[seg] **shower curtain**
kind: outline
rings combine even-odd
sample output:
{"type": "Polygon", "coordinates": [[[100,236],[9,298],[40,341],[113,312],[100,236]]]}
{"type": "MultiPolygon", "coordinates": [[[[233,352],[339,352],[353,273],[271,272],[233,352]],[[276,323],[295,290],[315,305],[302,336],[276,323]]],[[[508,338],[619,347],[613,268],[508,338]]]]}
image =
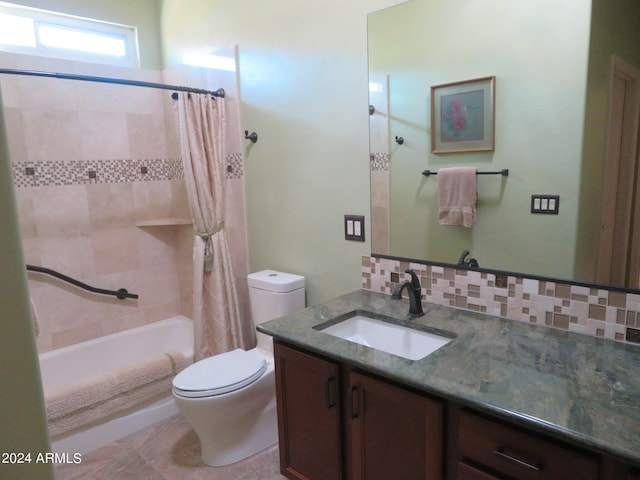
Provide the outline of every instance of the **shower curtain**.
{"type": "Polygon", "coordinates": [[[185,179],[195,231],[193,257],[193,313],[196,360],[237,348],[246,348],[247,339],[243,338],[243,331],[236,288],[224,225],[225,212],[224,203],[225,178],[224,149],[226,127],[224,98],[213,98],[209,95],[181,93],[177,101],[181,148],[185,179]]]}

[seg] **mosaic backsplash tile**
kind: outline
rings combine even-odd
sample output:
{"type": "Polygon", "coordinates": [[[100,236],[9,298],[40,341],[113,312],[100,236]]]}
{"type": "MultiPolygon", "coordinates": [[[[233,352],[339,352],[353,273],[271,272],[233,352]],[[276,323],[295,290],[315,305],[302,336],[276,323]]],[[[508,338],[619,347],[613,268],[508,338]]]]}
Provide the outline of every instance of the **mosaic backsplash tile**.
{"type": "Polygon", "coordinates": [[[398,282],[411,279],[404,271],[409,267],[420,276],[424,301],[496,315],[520,321],[540,324],[575,332],[622,341],[628,340],[633,341],[640,326],[640,295],[601,288],[592,288],[574,284],[464,270],[389,259],[364,256],[362,260],[362,288],[390,295],[398,282]]]}

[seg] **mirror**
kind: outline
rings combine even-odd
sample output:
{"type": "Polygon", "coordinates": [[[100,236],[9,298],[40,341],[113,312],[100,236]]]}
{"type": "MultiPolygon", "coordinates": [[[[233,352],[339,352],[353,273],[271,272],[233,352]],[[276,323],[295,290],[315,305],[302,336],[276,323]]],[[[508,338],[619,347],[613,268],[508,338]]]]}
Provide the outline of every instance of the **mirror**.
{"type": "Polygon", "coordinates": [[[612,52],[640,68],[640,51],[635,32],[640,31],[640,6],[630,13],[627,5],[615,6],[605,0],[586,2],[559,2],[548,0],[466,2],[462,0],[412,0],[368,15],[372,233],[372,253],[400,257],[455,264],[466,249],[482,268],[587,282],[602,282],[597,273],[607,129],[609,79],[612,52]],[[430,87],[495,75],[495,147],[493,151],[431,153],[430,87]],[[438,225],[437,176],[422,176],[422,171],[458,166],[472,166],[483,172],[509,169],[509,176],[478,175],[477,223],[471,228],[438,225]],[[559,196],[559,214],[531,213],[532,195],[559,196]]]}

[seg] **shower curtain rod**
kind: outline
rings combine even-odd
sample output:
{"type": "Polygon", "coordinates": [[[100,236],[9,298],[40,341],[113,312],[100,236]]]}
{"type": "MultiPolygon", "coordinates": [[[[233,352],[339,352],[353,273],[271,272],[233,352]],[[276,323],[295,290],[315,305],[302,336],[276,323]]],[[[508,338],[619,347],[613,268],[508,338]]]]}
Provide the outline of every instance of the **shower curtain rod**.
{"type": "Polygon", "coordinates": [[[115,78],[53,72],[30,70],[22,70],[16,69],[0,68],[0,74],[7,74],[31,76],[45,77],[63,79],[117,84],[152,88],[200,94],[208,94],[217,97],[225,97],[225,92],[223,88],[213,91],[202,89],[183,86],[177,86],[150,82],[115,78]]]}

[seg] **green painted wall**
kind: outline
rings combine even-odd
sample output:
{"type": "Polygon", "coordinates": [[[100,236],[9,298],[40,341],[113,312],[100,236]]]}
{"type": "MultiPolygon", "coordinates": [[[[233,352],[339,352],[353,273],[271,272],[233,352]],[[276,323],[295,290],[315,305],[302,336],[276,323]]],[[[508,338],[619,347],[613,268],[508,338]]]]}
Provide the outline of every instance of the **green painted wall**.
{"type": "MultiPolygon", "coordinates": [[[[33,325],[31,321],[26,275],[19,234],[13,185],[7,146],[4,119],[0,114],[0,226],[0,271],[2,275],[0,282],[0,323],[2,330],[0,337],[0,453],[31,453],[32,462],[23,464],[0,463],[0,478],[24,480],[53,478],[52,464],[36,463],[37,454],[49,452],[50,449],[33,325]]],[[[0,96],[0,111],[2,111],[2,102],[0,96]]]]}
{"type": "Polygon", "coordinates": [[[455,263],[465,248],[485,267],[573,279],[576,215],[578,205],[590,15],[589,1],[557,2],[553,0],[490,0],[479,2],[460,0],[414,0],[371,16],[369,36],[372,41],[370,63],[373,72],[390,75],[390,139],[400,135],[406,140],[402,147],[392,143],[390,176],[391,216],[391,255],[455,263]],[[488,76],[496,76],[495,152],[432,154],[430,143],[430,86],[488,76]],[[437,170],[449,166],[473,166],[483,170],[510,169],[510,176],[505,180],[498,176],[478,178],[478,222],[472,229],[437,225],[437,177],[423,177],[420,172],[425,169],[437,170]],[[530,215],[530,196],[534,194],[560,194],[560,215],[530,215]]]}
{"type": "Polygon", "coordinates": [[[12,0],[11,3],[88,18],[137,27],[141,67],[158,70],[162,70],[162,55],[161,51],[159,22],[162,0],[81,0],[12,0]]]}
{"type": "Polygon", "coordinates": [[[250,264],[252,271],[271,268],[302,274],[306,277],[308,303],[316,303],[360,287],[361,255],[369,253],[369,192],[367,60],[367,13],[399,2],[387,0],[369,0],[306,2],[279,0],[264,2],[224,0],[206,2],[193,0],[165,0],[162,21],[164,48],[168,66],[179,64],[184,53],[191,51],[206,53],[226,45],[238,45],[239,52],[242,128],[257,132],[260,140],[254,146],[245,142],[245,168],[250,264]],[[367,242],[363,243],[344,241],[343,214],[366,215],[367,242]]]}

